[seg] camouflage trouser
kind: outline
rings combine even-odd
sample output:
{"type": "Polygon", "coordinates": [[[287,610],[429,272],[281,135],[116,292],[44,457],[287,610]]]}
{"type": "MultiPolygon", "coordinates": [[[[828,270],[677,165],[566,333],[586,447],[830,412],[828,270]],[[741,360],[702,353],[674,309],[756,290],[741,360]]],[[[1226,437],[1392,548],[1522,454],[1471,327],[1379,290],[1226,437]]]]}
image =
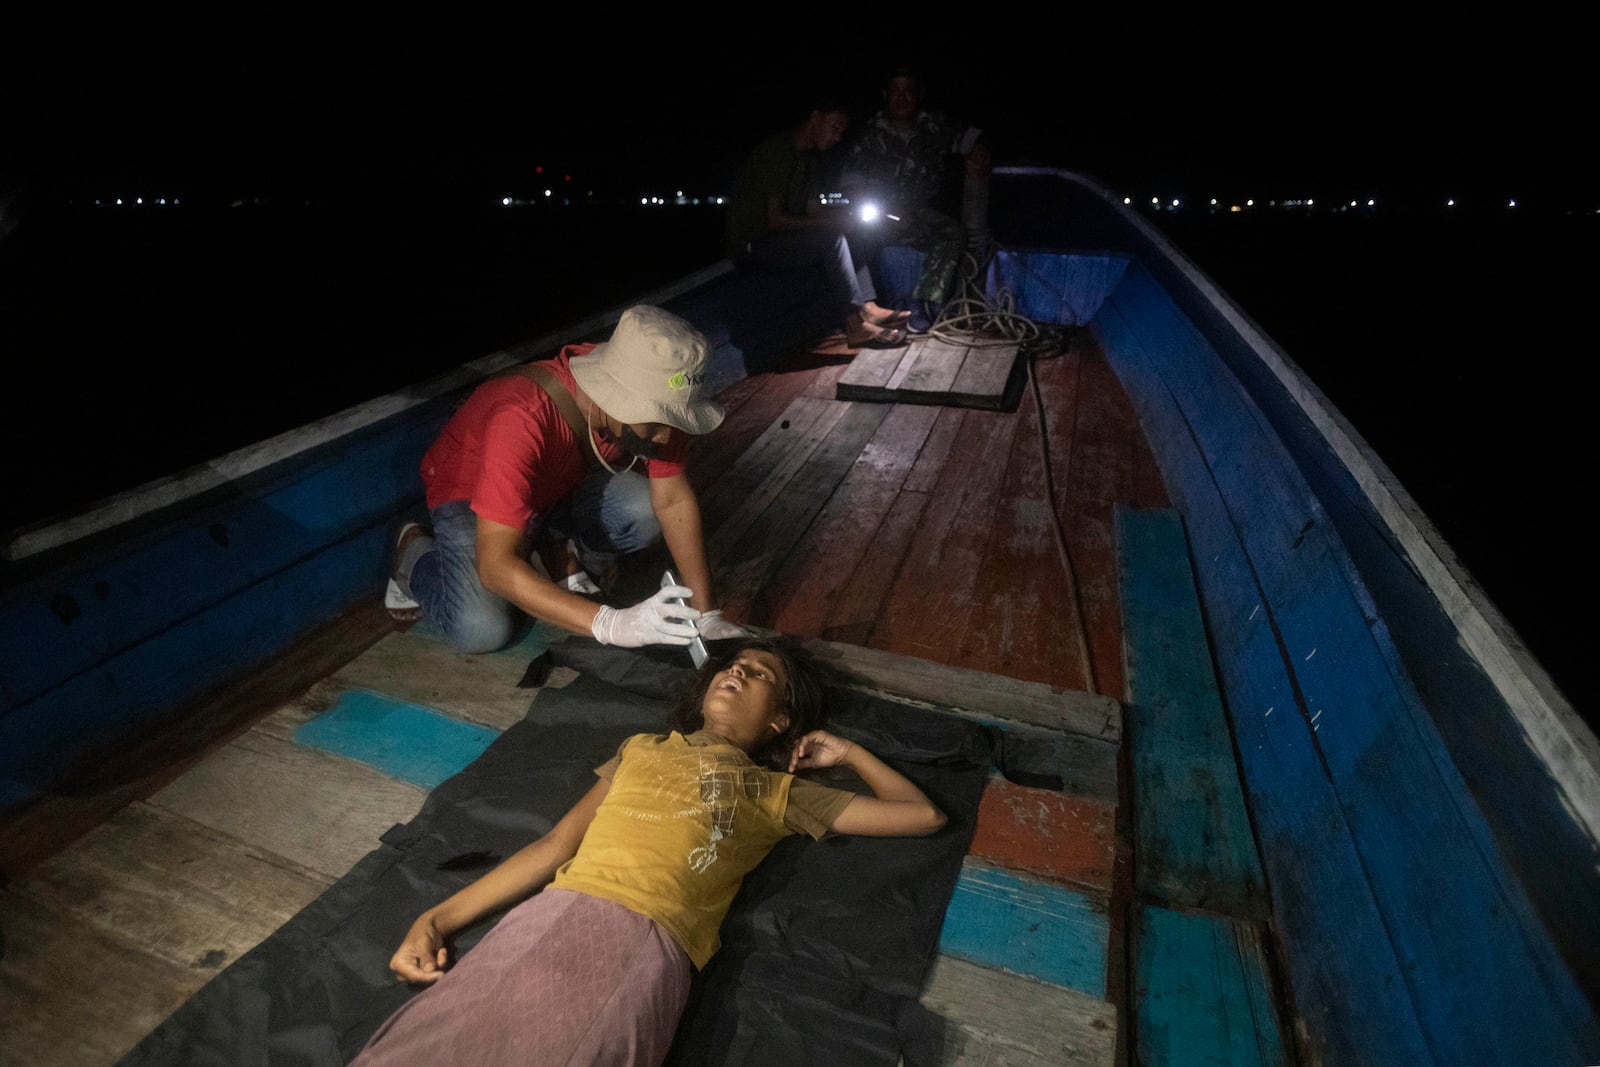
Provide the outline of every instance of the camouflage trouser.
{"type": "Polygon", "coordinates": [[[894,242],[917,248],[925,257],[920,277],[912,294],[913,299],[927,302],[935,306],[943,304],[953,293],[955,277],[968,241],[965,227],[957,219],[930,209],[921,209],[903,217],[895,233],[894,242]]]}

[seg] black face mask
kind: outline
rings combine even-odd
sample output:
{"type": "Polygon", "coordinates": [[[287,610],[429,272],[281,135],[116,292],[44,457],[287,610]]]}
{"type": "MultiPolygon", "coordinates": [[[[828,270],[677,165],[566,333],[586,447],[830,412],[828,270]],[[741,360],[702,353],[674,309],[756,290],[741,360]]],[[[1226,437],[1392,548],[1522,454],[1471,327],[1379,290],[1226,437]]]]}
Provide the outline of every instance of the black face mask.
{"type": "Polygon", "coordinates": [[[659,443],[641,438],[630,425],[623,424],[620,436],[620,443],[630,454],[643,457],[648,459],[659,458],[665,447],[664,443],[659,443]]]}

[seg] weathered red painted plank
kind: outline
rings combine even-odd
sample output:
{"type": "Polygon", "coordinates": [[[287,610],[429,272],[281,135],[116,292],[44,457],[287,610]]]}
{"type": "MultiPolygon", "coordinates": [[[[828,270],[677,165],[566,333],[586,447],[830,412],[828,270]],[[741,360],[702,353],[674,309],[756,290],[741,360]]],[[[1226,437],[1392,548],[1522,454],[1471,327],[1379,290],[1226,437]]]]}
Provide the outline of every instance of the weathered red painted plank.
{"type": "Polygon", "coordinates": [[[1132,495],[1135,450],[1148,450],[1120,384],[1098,347],[1085,345],[1080,381],[1081,393],[1076,440],[1076,456],[1065,484],[1057,487],[1065,496],[1060,506],[1076,517],[1068,532],[1068,544],[1076,564],[1100,692],[1122,698],[1125,686],[1122,667],[1122,623],[1116,564],[1113,504],[1132,495]]]}
{"type": "Polygon", "coordinates": [[[833,400],[837,399],[837,381],[848,368],[851,361],[850,357],[830,356],[815,354],[811,358],[813,368],[808,376],[808,381],[804,390],[804,395],[833,400]]]}
{"type": "Polygon", "coordinates": [[[697,493],[704,494],[716,481],[746,450],[810,383],[811,371],[781,374],[763,374],[734,383],[723,395],[737,387],[742,387],[738,404],[730,409],[722,424],[712,433],[693,439],[690,444],[688,474],[697,493]]]}
{"type": "Polygon", "coordinates": [[[725,608],[731,618],[749,618],[749,607],[777,570],[792,557],[794,547],[840,485],[890,410],[882,405],[855,405],[805,398],[811,403],[824,403],[832,416],[830,428],[791,478],[776,477],[784,483],[777,495],[753,517],[742,534],[729,544],[720,530],[708,548],[713,551],[725,608]]]}
{"type": "Polygon", "coordinates": [[[1001,489],[1006,461],[1018,421],[1013,414],[964,409],[962,426],[899,573],[886,606],[884,625],[873,635],[873,647],[966,667],[961,648],[1001,489]]]}
{"type": "Polygon", "coordinates": [[[1045,789],[1023,787],[996,775],[990,779],[981,798],[974,836],[968,853],[993,864],[1036,874],[1107,894],[1111,892],[1115,852],[1115,808],[1112,804],[1045,789]]]}
{"type": "Polygon", "coordinates": [[[902,492],[930,493],[934,490],[942,473],[944,465],[962,427],[963,413],[960,409],[940,407],[938,419],[902,488],[902,492]]]}
{"type": "MultiPolygon", "coordinates": [[[[921,522],[929,497],[927,493],[902,490],[851,572],[849,579],[828,608],[826,621],[818,637],[876,648],[875,636],[883,627],[884,605],[896,578],[906,550],[921,522]]],[[[849,565],[841,560],[837,564],[843,568],[849,565]]]]}
{"type": "Polygon", "coordinates": [[[938,416],[937,408],[894,405],[845,478],[786,561],[753,602],[746,618],[752,623],[803,636],[820,636],[831,606],[851,580],[854,561],[861,559],[878,533],[938,416]]]}
{"type": "Polygon", "coordinates": [[[991,527],[989,543],[981,569],[962,650],[963,658],[976,669],[1085,691],[1091,688],[1068,577],[1058,544],[1053,505],[1048,488],[1038,414],[1030,399],[1016,412],[1017,427],[991,527]]]}

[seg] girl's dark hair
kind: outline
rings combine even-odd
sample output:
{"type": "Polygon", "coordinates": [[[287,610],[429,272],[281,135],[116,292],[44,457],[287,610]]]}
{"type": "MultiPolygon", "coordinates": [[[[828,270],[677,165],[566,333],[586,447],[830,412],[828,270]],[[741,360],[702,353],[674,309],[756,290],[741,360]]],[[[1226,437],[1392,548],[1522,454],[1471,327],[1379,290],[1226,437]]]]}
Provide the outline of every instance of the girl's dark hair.
{"type": "Polygon", "coordinates": [[[786,681],[783,697],[783,709],[790,719],[787,728],[763,741],[750,755],[755,762],[785,767],[790,751],[800,737],[825,725],[824,688],[828,675],[825,668],[799,644],[783,638],[771,639],[752,638],[717,649],[679,699],[672,712],[670,727],[686,735],[703,727],[701,705],[714,675],[748,649],[770,653],[780,661],[786,681]]]}

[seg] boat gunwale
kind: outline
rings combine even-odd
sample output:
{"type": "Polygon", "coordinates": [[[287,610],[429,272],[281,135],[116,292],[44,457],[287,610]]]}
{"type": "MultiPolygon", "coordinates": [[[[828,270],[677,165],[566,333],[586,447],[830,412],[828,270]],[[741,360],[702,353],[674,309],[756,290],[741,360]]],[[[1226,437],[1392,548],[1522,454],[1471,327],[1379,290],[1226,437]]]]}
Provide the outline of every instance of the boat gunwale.
{"type": "Polygon", "coordinates": [[[1565,804],[1593,841],[1600,845],[1600,741],[1460,559],[1396,475],[1327,396],[1216,282],[1156,227],[1096,180],[1075,172],[1046,167],[996,168],[996,172],[1062,177],[1092,191],[1151,243],[1221,316],[1279,384],[1350,475],[1461,636],[1467,652],[1481,666],[1557,784],[1565,804]]]}
{"type": "Polygon", "coordinates": [[[473,360],[423,382],[379,396],[172,474],[163,476],[93,502],[68,516],[27,525],[11,531],[0,555],[13,564],[74,544],[146,516],[194,500],[218,488],[287,461],[301,457],[342,438],[462,390],[537,353],[552,351],[574,338],[612,327],[627,307],[642,303],[660,304],[701,287],[732,270],[731,262],[724,260],[692,272],[633,299],[473,360]]]}

